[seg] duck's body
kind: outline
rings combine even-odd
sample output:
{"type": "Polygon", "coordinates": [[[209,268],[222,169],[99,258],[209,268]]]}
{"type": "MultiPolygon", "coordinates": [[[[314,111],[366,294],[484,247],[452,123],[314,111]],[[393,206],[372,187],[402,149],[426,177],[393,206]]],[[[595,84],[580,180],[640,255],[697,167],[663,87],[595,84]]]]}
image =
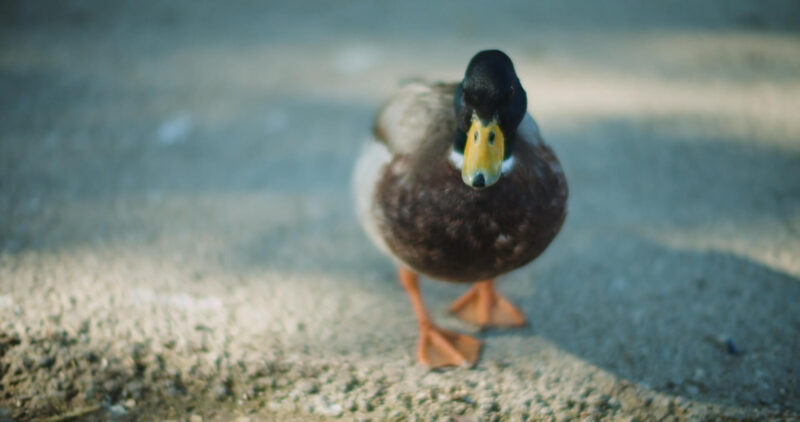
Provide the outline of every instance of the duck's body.
{"type": "MultiPolygon", "coordinates": [[[[539,255],[559,232],[566,215],[567,184],[559,163],[552,150],[543,143],[536,124],[526,110],[510,124],[502,124],[506,114],[494,112],[491,122],[464,103],[466,80],[460,84],[414,84],[405,87],[383,107],[376,120],[373,139],[361,155],[355,173],[355,190],[360,221],[375,244],[395,260],[401,270],[401,278],[414,299],[417,272],[435,279],[458,282],[485,282],[526,264],[539,255]]],[[[469,312],[485,313],[484,317],[466,315],[465,319],[487,325],[492,322],[490,304],[481,303],[488,309],[469,312]]],[[[499,320],[515,325],[524,321],[517,309],[510,309],[511,316],[498,316],[499,320]]],[[[507,96],[522,95],[523,108],[526,101],[520,85],[517,92],[512,88],[507,96]]],[[[421,342],[420,360],[434,367],[423,355],[421,342]]],[[[498,297],[484,301],[502,301],[498,297]]]]}

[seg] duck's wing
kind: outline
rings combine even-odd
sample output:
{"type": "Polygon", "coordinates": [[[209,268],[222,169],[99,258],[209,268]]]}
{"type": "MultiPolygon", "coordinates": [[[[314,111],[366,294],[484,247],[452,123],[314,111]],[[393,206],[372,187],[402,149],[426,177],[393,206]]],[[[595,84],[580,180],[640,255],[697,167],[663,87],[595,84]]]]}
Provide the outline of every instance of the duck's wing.
{"type": "Polygon", "coordinates": [[[373,131],[376,140],[384,144],[392,154],[411,154],[423,148],[425,143],[439,139],[454,127],[453,97],[457,83],[440,83],[434,84],[412,83],[402,87],[380,110],[376,118],[373,131]]]}
{"type": "MultiPolygon", "coordinates": [[[[544,141],[538,125],[531,115],[526,113],[526,114],[519,126],[517,132],[518,139],[527,144],[538,160],[529,162],[546,167],[546,173],[553,177],[545,180],[549,181],[545,185],[554,192],[553,197],[557,198],[556,203],[560,203],[567,200],[568,194],[568,189],[564,172],[562,167],[557,157],[554,152],[544,141]]],[[[542,181],[542,178],[536,176],[535,180],[542,181]]],[[[536,174],[545,174],[540,171],[536,174]]]]}
{"type": "Polygon", "coordinates": [[[352,183],[358,217],[368,236],[387,255],[395,257],[383,240],[380,223],[383,218],[381,210],[374,204],[379,182],[383,177],[387,167],[397,155],[405,165],[395,167],[395,171],[404,167],[409,173],[408,161],[420,162],[420,156],[425,157],[429,155],[428,147],[443,136],[447,136],[447,130],[452,131],[454,126],[454,114],[452,100],[457,84],[431,84],[414,83],[403,86],[379,111],[373,127],[374,136],[364,145],[355,166],[352,183]],[[409,160],[413,155],[415,160],[409,160]]]}

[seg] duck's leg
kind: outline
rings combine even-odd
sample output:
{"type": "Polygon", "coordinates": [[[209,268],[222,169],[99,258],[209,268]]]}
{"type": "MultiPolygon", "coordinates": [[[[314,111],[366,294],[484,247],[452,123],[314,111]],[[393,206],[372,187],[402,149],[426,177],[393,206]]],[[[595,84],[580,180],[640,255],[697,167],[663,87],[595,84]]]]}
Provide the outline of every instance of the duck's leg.
{"type": "Polygon", "coordinates": [[[512,304],[497,293],[494,287],[494,279],[477,283],[467,292],[454,302],[449,308],[451,312],[464,321],[477,325],[483,328],[488,326],[511,327],[517,327],[525,325],[526,321],[524,315],[512,304]]]}
{"type": "Polygon", "coordinates": [[[418,341],[417,354],[420,363],[430,368],[434,368],[446,366],[459,366],[470,367],[474,365],[477,360],[482,342],[472,337],[440,329],[433,324],[428,315],[421,297],[418,285],[418,274],[402,267],[399,271],[399,277],[410,298],[418,320],[420,336],[418,341]]]}

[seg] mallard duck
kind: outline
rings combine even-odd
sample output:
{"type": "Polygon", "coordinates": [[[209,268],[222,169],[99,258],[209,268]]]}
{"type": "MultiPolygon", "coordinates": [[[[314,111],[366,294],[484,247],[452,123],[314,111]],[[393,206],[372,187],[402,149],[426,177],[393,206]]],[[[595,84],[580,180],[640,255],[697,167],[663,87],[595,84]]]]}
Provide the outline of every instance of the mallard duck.
{"type": "Polygon", "coordinates": [[[458,317],[482,328],[491,326],[514,327],[526,324],[524,314],[494,290],[496,278],[526,264],[541,254],[558,233],[565,219],[568,191],[565,176],[556,155],[542,140],[537,124],[527,111],[527,98],[510,58],[498,49],[478,52],[470,61],[461,83],[407,84],[381,108],[374,123],[373,136],[361,153],[354,172],[354,189],[359,219],[369,239],[396,263],[400,281],[410,297],[419,324],[418,361],[431,368],[446,366],[474,366],[479,354],[482,342],[470,336],[441,329],[433,323],[425,308],[418,286],[419,273],[435,280],[475,284],[472,288],[452,304],[450,311],[458,317]]]}

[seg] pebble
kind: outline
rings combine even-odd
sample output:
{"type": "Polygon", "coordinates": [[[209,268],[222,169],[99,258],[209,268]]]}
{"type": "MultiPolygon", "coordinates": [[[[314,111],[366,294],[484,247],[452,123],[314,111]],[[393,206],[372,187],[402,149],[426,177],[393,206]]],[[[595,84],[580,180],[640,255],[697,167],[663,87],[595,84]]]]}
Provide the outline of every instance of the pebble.
{"type": "Polygon", "coordinates": [[[382,389],[378,387],[377,387],[370,389],[366,396],[372,398],[376,398],[382,396],[384,392],[383,389],[382,389]]]}
{"type": "Polygon", "coordinates": [[[330,403],[326,400],[322,400],[315,408],[316,413],[318,413],[324,416],[329,416],[338,417],[343,414],[343,408],[340,404],[336,403],[330,403]]]}
{"type": "Polygon", "coordinates": [[[484,401],[479,404],[479,412],[485,415],[491,413],[496,412],[500,410],[500,407],[498,403],[494,401],[484,401]]]}
{"type": "Polygon", "coordinates": [[[464,403],[469,404],[473,404],[475,403],[475,399],[471,396],[468,394],[464,394],[462,395],[457,397],[457,400],[464,403]]]}
{"type": "Polygon", "coordinates": [[[295,387],[295,391],[306,395],[315,394],[319,391],[318,385],[314,382],[310,380],[302,380],[297,383],[295,387]]]}
{"type": "Polygon", "coordinates": [[[351,391],[358,385],[358,381],[354,376],[353,378],[352,376],[339,383],[338,389],[342,392],[346,393],[351,391]]]}
{"type": "Polygon", "coordinates": [[[39,360],[38,365],[41,368],[50,368],[54,365],[55,361],[56,361],[54,357],[50,356],[45,356],[39,360]]]}
{"type": "Polygon", "coordinates": [[[181,112],[165,120],[158,129],[157,136],[160,143],[166,145],[172,144],[186,140],[192,129],[192,119],[191,115],[185,112],[181,112]]]}
{"type": "Polygon", "coordinates": [[[368,412],[373,410],[374,408],[370,400],[365,397],[359,397],[356,399],[357,407],[360,409],[368,412]]]}
{"type": "Polygon", "coordinates": [[[88,402],[91,401],[97,392],[97,386],[93,383],[89,385],[89,387],[85,390],[84,395],[84,400],[88,402]]]}
{"type": "Polygon", "coordinates": [[[732,338],[728,337],[725,341],[726,351],[731,355],[739,355],[741,352],[732,338]]]}
{"type": "Polygon", "coordinates": [[[126,416],[128,412],[122,404],[116,404],[114,405],[109,407],[109,412],[112,418],[120,418],[126,416]]]}
{"type": "Polygon", "coordinates": [[[587,401],[590,406],[594,406],[603,407],[607,405],[610,398],[609,396],[604,394],[599,394],[601,395],[597,395],[589,397],[588,401],[587,401]]]}
{"type": "Polygon", "coordinates": [[[339,417],[343,414],[343,410],[341,406],[337,404],[334,404],[324,410],[323,414],[328,416],[339,417]]]}
{"type": "Polygon", "coordinates": [[[135,398],[139,398],[141,397],[142,387],[142,383],[139,381],[132,381],[126,385],[125,390],[127,394],[135,398]]]}
{"type": "Polygon", "coordinates": [[[219,383],[214,387],[213,392],[214,396],[217,400],[222,401],[228,398],[232,393],[229,387],[226,383],[219,383]]]}

